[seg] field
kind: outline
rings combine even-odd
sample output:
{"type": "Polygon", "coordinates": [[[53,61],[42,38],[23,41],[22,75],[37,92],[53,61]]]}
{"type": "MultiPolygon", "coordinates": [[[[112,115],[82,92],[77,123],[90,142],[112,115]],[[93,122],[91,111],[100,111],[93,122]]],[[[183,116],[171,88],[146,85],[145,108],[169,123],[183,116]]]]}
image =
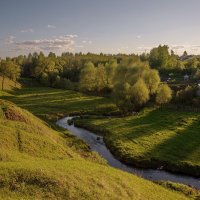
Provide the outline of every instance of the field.
{"type": "Polygon", "coordinates": [[[95,116],[80,120],[76,122],[78,125],[105,134],[105,141],[107,145],[118,158],[128,164],[144,167],[151,167],[156,168],[161,166],[171,171],[180,172],[196,176],[200,176],[200,149],[199,145],[200,141],[199,133],[200,127],[200,114],[192,112],[180,111],[164,108],[160,108],[156,107],[152,108],[146,108],[137,115],[123,118],[116,118],[102,117],[102,114],[108,114],[116,111],[117,109],[110,99],[101,97],[87,96],[77,92],[50,88],[33,87],[16,90],[4,97],[12,101],[18,105],[30,111],[34,114],[44,119],[52,124],[60,117],[70,114],[82,114],[87,113],[95,115],[95,116]]]}
{"type": "MultiPolygon", "coordinates": [[[[172,200],[177,199],[189,199],[181,192],[173,191],[141,178],[110,167],[97,155],[89,151],[86,147],[84,149],[82,143],[74,138],[67,132],[59,132],[52,129],[43,121],[39,119],[27,111],[20,108],[6,101],[0,100],[0,138],[1,142],[0,151],[0,199],[103,199],[158,199],[167,199],[172,200]]],[[[46,88],[46,99],[49,93],[56,92],[56,90],[46,88]]],[[[36,105],[35,102],[41,103],[33,98],[32,101],[34,106],[28,106],[33,111],[36,105]]],[[[37,105],[38,116],[40,111],[37,105]]],[[[42,110],[41,115],[44,115],[44,110],[42,110]]],[[[48,97],[52,100],[52,94],[48,97]]],[[[63,112],[63,104],[60,111],[63,112]]],[[[83,108],[80,106],[76,111],[83,108]]],[[[14,97],[17,99],[21,95],[14,97]]],[[[31,104],[30,99],[27,103],[31,104]]],[[[76,94],[72,91],[72,95],[76,94]]],[[[91,104],[88,108],[92,108],[91,104]]],[[[69,91],[66,93],[69,95],[69,91]]]]}
{"type": "Polygon", "coordinates": [[[61,116],[65,116],[71,114],[82,114],[86,113],[91,114],[108,114],[111,112],[115,112],[117,107],[112,103],[110,99],[101,97],[89,96],[84,95],[78,92],[66,90],[49,88],[45,87],[29,87],[27,88],[23,88],[19,90],[15,90],[4,96],[3,98],[11,101],[15,103],[21,107],[26,109],[32,112],[33,114],[45,119],[53,120],[53,122],[61,116]]]}
{"type": "Polygon", "coordinates": [[[105,135],[105,141],[107,145],[118,158],[129,164],[145,167],[152,167],[156,168],[161,166],[168,170],[185,173],[196,176],[200,176],[200,114],[198,113],[176,111],[165,108],[158,108],[147,108],[145,109],[137,115],[124,118],[104,118],[106,119],[92,117],[75,122],[80,126],[85,127],[105,135]]]}

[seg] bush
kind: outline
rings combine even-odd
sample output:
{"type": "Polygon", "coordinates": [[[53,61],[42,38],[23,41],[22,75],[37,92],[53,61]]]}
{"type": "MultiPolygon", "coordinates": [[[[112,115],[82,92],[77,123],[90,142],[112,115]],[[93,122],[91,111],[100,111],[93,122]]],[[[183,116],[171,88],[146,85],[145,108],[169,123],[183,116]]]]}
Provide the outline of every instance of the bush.
{"type": "Polygon", "coordinates": [[[184,104],[189,105],[199,106],[200,104],[200,99],[197,95],[197,89],[196,87],[188,86],[187,87],[181,90],[180,90],[176,93],[176,97],[175,99],[176,103],[180,103],[184,104]]]}

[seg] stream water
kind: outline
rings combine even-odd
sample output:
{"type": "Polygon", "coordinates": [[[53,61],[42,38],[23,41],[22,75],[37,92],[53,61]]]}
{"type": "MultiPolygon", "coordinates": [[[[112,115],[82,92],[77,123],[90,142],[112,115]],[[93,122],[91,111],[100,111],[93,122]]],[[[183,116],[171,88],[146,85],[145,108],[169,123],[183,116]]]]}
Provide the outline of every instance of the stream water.
{"type": "Polygon", "coordinates": [[[56,124],[59,126],[64,128],[68,130],[74,135],[83,140],[89,145],[92,151],[95,151],[99,153],[103,158],[107,160],[108,164],[111,166],[127,172],[135,174],[149,180],[155,181],[157,180],[170,181],[184,184],[189,185],[199,190],[200,190],[200,179],[189,176],[184,175],[176,174],[162,170],[154,169],[144,169],[132,167],[126,165],[121,162],[114,157],[106,146],[103,140],[103,137],[96,134],[85,129],[79,128],[74,126],[73,124],[71,125],[68,124],[68,120],[70,120],[75,117],[65,117],[65,118],[58,120],[56,124]]]}

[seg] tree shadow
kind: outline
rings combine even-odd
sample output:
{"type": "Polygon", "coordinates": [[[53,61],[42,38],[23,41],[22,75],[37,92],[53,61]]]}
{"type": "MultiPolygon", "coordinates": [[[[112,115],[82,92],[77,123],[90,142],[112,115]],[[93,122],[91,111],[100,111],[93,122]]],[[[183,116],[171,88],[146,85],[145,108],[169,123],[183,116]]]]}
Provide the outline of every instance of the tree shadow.
{"type": "Polygon", "coordinates": [[[58,89],[48,88],[44,88],[38,87],[40,88],[24,88],[19,90],[15,90],[9,93],[12,95],[4,96],[3,99],[12,101],[21,107],[28,110],[34,114],[39,115],[43,115],[51,113],[55,113],[59,114],[61,112],[67,113],[71,112],[86,111],[94,111],[98,106],[103,105],[107,105],[108,101],[107,99],[100,97],[85,96],[85,95],[73,91],[58,89]]]}
{"type": "MultiPolygon", "coordinates": [[[[117,137],[123,139],[123,141],[129,141],[133,140],[138,139],[141,137],[150,136],[164,130],[168,131],[169,130],[175,130],[177,127],[185,125],[185,121],[190,118],[193,117],[193,113],[189,113],[181,112],[181,116],[179,111],[173,111],[169,109],[163,108],[157,108],[149,110],[147,113],[144,113],[138,116],[125,118],[116,118],[108,120],[102,120],[102,124],[101,121],[98,126],[105,129],[110,130],[110,135],[113,137],[117,137]],[[115,134],[118,132],[120,134],[115,134]]],[[[95,119],[90,119],[89,118],[88,123],[95,124],[95,119]]]]}
{"type": "Polygon", "coordinates": [[[160,160],[167,161],[178,162],[185,161],[197,163],[199,164],[200,162],[200,131],[199,133],[200,127],[200,119],[196,119],[188,126],[183,129],[176,132],[176,135],[166,140],[158,145],[157,145],[149,151],[143,156],[150,156],[160,160]]]}

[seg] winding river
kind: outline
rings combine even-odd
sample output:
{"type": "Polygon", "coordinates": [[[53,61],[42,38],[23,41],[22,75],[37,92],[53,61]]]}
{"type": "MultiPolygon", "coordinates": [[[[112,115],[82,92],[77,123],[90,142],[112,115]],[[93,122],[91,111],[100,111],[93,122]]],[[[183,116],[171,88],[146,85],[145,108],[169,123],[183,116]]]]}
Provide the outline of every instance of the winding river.
{"type": "Polygon", "coordinates": [[[99,153],[103,158],[107,160],[108,164],[113,167],[120,169],[127,172],[135,174],[149,180],[156,181],[161,180],[166,181],[170,181],[184,184],[189,185],[199,190],[200,190],[200,179],[195,178],[190,176],[181,175],[168,172],[163,170],[153,169],[141,169],[133,167],[128,166],[124,164],[118,160],[114,157],[106,146],[103,140],[103,137],[98,135],[94,133],[81,128],[75,127],[73,124],[71,125],[68,124],[68,120],[70,120],[74,117],[65,117],[65,118],[58,120],[56,124],[59,126],[64,128],[68,130],[74,135],[83,140],[89,145],[92,151],[95,151],[99,153]]]}

